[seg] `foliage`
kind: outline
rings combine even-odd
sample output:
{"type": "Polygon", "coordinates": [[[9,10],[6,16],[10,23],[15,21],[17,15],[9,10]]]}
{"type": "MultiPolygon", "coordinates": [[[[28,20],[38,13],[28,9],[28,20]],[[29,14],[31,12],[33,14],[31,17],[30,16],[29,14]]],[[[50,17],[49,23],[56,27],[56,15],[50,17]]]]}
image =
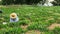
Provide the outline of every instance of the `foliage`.
{"type": "Polygon", "coordinates": [[[0,30],[0,34],[20,34],[24,31],[22,29],[18,27],[13,27],[15,28],[10,28],[2,29],[0,30]]]}
{"type": "Polygon", "coordinates": [[[28,27],[29,30],[37,30],[44,31],[48,31],[47,26],[49,26],[49,24],[44,22],[39,23],[37,22],[35,23],[34,23],[29,26],[28,27]]]}
{"type": "Polygon", "coordinates": [[[13,4],[13,0],[2,0],[2,4],[4,5],[8,5],[13,4]]]}
{"type": "Polygon", "coordinates": [[[18,6],[14,5],[16,6],[10,6],[4,7],[6,6],[1,7],[0,9],[4,11],[2,15],[2,18],[4,18],[4,20],[2,19],[0,19],[0,33],[3,34],[5,33],[6,34],[12,33],[11,34],[14,32],[16,34],[16,33],[19,34],[24,33],[28,30],[39,30],[46,33],[47,34],[54,34],[55,32],[59,34],[59,32],[56,32],[56,30],[59,31],[59,28],[57,28],[51,31],[50,31],[46,28],[48,27],[53,23],[59,22],[60,18],[59,20],[60,16],[60,7],[58,6],[50,7],[46,7],[42,6],[44,7],[34,6],[22,5],[23,6],[19,5],[18,6]],[[19,18],[19,21],[18,22],[10,23],[10,20],[9,22],[10,18],[9,15],[14,12],[17,13],[19,18]],[[29,26],[24,30],[22,27],[21,29],[21,25],[25,26],[25,25],[29,26]],[[4,21],[8,24],[3,24],[3,22],[4,21]],[[56,10],[56,8],[57,8],[57,9],[56,10]]]}
{"type": "Polygon", "coordinates": [[[60,0],[55,0],[51,3],[55,5],[53,6],[60,6],[60,0]]]}
{"type": "Polygon", "coordinates": [[[43,1],[41,0],[2,0],[2,4],[5,5],[16,4],[27,4],[31,5],[32,4],[36,4],[40,1],[43,1]]]}
{"type": "Polygon", "coordinates": [[[60,27],[55,27],[55,29],[54,30],[45,32],[45,34],[60,34],[60,27]]]}

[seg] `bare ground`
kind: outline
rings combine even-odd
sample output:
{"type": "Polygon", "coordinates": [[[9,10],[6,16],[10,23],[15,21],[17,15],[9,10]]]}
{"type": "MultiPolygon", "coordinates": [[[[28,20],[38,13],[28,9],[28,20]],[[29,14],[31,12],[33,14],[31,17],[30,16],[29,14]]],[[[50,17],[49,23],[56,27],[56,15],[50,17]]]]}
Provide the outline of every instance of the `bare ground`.
{"type": "Polygon", "coordinates": [[[37,30],[32,30],[25,33],[26,34],[41,34],[41,32],[37,30]]]}
{"type": "Polygon", "coordinates": [[[26,28],[27,30],[28,25],[21,25],[21,28],[25,30],[26,28]]]}
{"type": "Polygon", "coordinates": [[[52,30],[56,27],[60,27],[60,24],[55,23],[51,25],[47,28],[50,30],[52,30]]]}

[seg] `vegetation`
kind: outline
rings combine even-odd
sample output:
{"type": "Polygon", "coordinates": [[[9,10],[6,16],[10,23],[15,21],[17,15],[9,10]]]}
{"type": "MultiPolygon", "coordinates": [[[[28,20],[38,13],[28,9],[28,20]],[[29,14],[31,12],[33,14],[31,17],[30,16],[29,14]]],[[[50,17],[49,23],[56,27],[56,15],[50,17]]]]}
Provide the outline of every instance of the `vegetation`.
{"type": "Polygon", "coordinates": [[[39,2],[39,1],[43,1],[41,0],[2,0],[2,4],[5,5],[16,4],[30,4],[28,5],[32,4],[35,4],[39,2]]]}
{"type": "Polygon", "coordinates": [[[60,29],[58,28],[55,29],[50,31],[48,28],[51,24],[56,23],[60,23],[59,21],[60,21],[59,17],[60,19],[60,7],[59,6],[49,7],[43,7],[45,6],[41,7],[35,6],[31,6],[21,5],[23,6],[20,5],[18,6],[4,6],[0,8],[0,9],[4,11],[2,12],[4,13],[0,14],[1,15],[3,16],[0,16],[0,33],[3,34],[17,34],[15,33],[20,34],[21,34],[25,33],[30,30],[38,30],[47,34],[53,34],[57,33],[56,29],[57,31],[58,29],[58,34],[59,34],[60,29]],[[14,12],[17,13],[19,18],[19,22],[14,23],[10,23],[9,19],[10,19],[9,15],[14,12]],[[21,25],[26,26],[28,27],[25,29],[21,28],[21,25]],[[3,24],[3,22],[6,22],[8,24],[3,24]]]}
{"type": "Polygon", "coordinates": [[[60,6],[60,0],[55,0],[51,3],[55,5],[53,6],[60,6]]]}
{"type": "MultiPolygon", "coordinates": [[[[0,4],[5,5],[17,4],[26,4],[31,5],[35,5],[39,3],[41,4],[42,3],[43,4],[47,1],[45,0],[2,0],[2,2],[0,2],[0,4]]],[[[51,2],[54,6],[60,6],[60,0],[53,0],[55,1],[51,2]]]]}

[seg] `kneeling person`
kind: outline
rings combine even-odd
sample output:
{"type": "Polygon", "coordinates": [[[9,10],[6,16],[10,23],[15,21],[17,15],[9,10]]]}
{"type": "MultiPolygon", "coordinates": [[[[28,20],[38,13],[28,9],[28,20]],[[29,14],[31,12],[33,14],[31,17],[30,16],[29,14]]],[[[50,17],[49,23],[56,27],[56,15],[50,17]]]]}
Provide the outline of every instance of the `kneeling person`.
{"type": "Polygon", "coordinates": [[[10,16],[10,22],[18,22],[19,20],[19,19],[16,13],[11,13],[10,16]]]}

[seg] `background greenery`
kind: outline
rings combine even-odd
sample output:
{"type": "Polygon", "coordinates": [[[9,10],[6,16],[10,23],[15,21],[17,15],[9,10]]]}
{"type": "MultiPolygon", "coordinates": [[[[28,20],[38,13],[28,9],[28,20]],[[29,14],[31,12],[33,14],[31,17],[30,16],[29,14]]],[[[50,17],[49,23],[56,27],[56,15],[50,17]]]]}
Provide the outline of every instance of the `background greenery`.
{"type": "Polygon", "coordinates": [[[16,4],[29,4],[29,5],[33,4],[37,4],[39,2],[43,0],[2,0],[2,4],[5,5],[16,4]]]}
{"type": "MultiPolygon", "coordinates": [[[[4,5],[8,5],[17,4],[21,4],[19,5],[23,4],[34,5],[38,4],[39,3],[45,4],[44,3],[48,0],[2,0],[0,3],[0,4],[4,5]]],[[[53,0],[55,1],[51,2],[54,6],[60,6],[60,0],[53,0]]]]}

